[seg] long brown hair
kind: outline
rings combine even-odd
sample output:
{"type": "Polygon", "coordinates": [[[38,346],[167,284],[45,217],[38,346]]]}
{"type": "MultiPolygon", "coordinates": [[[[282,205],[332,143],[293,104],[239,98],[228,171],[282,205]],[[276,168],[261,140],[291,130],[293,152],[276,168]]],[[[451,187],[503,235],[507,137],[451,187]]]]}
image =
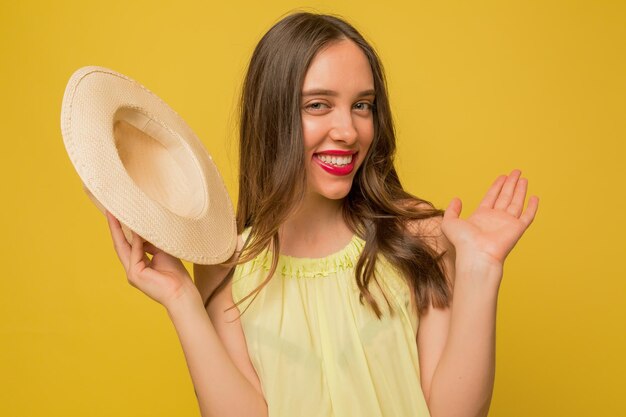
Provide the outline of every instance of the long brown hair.
{"type": "MultiPolygon", "coordinates": [[[[280,246],[278,229],[304,195],[306,180],[302,167],[305,162],[300,108],[301,104],[301,90],[306,72],[316,53],[331,42],[347,38],[357,44],[367,57],[373,74],[375,94],[373,110],[374,124],[374,138],[362,165],[355,176],[351,190],[344,200],[343,217],[351,230],[366,241],[356,267],[356,279],[360,292],[360,303],[365,298],[379,318],[383,315],[368,288],[371,279],[377,280],[374,273],[378,255],[382,255],[403,274],[414,294],[420,312],[431,303],[438,307],[448,306],[450,298],[450,285],[446,280],[441,257],[418,235],[409,231],[411,222],[442,215],[443,211],[434,207],[432,203],[418,198],[404,191],[394,166],[396,141],[383,68],[375,51],[354,27],[337,16],[301,12],[284,17],[264,35],[254,50],[243,86],[240,102],[240,167],[237,224],[238,234],[250,226],[251,230],[236,265],[249,261],[270,247],[273,255],[271,268],[265,280],[237,304],[258,293],[271,279],[277,266],[280,246]]],[[[206,303],[232,279],[234,268],[232,264],[230,272],[208,298],[206,303]]]]}

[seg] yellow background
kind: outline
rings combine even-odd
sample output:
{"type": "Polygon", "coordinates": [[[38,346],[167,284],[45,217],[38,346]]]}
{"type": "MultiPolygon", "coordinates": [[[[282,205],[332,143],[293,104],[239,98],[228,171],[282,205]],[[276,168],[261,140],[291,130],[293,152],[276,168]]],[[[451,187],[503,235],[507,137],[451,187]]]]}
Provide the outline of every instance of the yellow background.
{"type": "Polygon", "coordinates": [[[213,155],[233,198],[236,194],[235,102],[246,63],[256,42],[279,17],[298,6],[344,15],[373,42],[387,70],[399,141],[398,167],[407,190],[444,208],[453,196],[462,197],[467,217],[497,175],[519,167],[530,180],[530,193],[541,196],[538,217],[507,261],[499,299],[496,385],[490,416],[624,416],[626,308],[626,217],[626,3],[618,1],[438,2],[359,1],[279,2],[230,1],[226,2],[84,1],[39,2],[2,0],[0,11],[0,112],[2,123],[0,178],[2,182],[0,313],[0,416],[198,416],[194,393],[177,337],[164,309],[130,286],[112,248],[106,221],[84,194],[64,148],[60,130],[60,105],[66,83],[73,71],[84,65],[106,66],[140,81],[180,113],[213,155]]]}

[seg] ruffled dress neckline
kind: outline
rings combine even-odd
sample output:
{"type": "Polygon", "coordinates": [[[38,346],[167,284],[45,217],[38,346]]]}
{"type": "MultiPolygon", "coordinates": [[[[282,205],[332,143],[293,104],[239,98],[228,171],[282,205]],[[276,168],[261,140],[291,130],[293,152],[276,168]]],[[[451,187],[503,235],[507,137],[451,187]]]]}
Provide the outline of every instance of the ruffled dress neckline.
{"type": "MultiPolygon", "coordinates": [[[[334,275],[339,271],[354,270],[363,248],[366,242],[354,234],[348,244],[341,249],[331,254],[320,258],[298,257],[283,254],[279,254],[276,272],[286,278],[305,278],[324,277],[334,275]]],[[[266,271],[270,270],[273,254],[270,249],[266,249],[263,254],[255,259],[266,271]]],[[[250,233],[247,229],[244,238],[250,233]]]]}

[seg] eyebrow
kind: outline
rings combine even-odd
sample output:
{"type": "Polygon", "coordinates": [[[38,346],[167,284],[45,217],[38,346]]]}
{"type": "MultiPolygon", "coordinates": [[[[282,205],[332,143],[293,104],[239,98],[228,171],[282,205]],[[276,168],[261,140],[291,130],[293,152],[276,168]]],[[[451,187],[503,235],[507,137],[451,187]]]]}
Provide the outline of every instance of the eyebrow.
{"type": "MultiPolygon", "coordinates": [[[[339,93],[333,90],[323,89],[311,89],[303,92],[302,96],[305,97],[317,95],[333,96],[337,96],[339,93]]],[[[373,95],[375,95],[375,90],[369,89],[370,90],[365,90],[358,93],[358,97],[373,95]]]]}

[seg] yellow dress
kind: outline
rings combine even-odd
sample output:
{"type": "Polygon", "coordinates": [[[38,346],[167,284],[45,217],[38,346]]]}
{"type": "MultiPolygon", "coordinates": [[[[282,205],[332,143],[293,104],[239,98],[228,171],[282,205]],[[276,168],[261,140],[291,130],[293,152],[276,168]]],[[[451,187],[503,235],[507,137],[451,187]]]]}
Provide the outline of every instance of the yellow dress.
{"type": "MultiPolygon", "coordinates": [[[[359,302],[359,291],[354,277],[356,264],[365,242],[355,235],[345,248],[327,257],[317,259],[280,256],[276,274],[255,298],[251,297],[238,306],[241,313],[249,305],[241,320],[251,361],[259,377],[269,409],[269,417],[419,417],[430,416],[421,389],[416,339],[417,315],[412,307],[409,287],[383,257],[377,263],[377,276],[396,312],[393,317],[389,317],[389,309],[377,285],[371,280],[369,288],[384,313],[382,320],[378,319],[365,300],[363,306],[359,302]]],[[[233,300],[237,302],[264,281],[271,264],[271,252],[267,250],[251,261],[236,267],[232,283],[233,300]]]]}

